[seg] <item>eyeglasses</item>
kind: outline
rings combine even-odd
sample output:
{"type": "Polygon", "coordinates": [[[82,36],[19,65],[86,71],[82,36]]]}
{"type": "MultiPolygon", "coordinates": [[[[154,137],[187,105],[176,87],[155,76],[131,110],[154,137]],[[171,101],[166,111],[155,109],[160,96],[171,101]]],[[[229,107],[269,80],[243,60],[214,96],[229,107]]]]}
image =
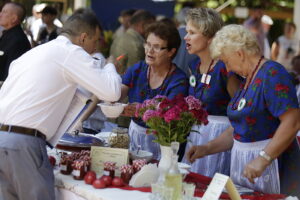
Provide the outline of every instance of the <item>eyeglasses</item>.
{"type": "Polygon", "coordinates": [[[144,47],[146,51],[150,51],[152,48],[155,53],[159,53],[159,52],[168,48],[169,47],[162,47],[156,46],[152,46],[148,43],[144,43],[144,47]]]}

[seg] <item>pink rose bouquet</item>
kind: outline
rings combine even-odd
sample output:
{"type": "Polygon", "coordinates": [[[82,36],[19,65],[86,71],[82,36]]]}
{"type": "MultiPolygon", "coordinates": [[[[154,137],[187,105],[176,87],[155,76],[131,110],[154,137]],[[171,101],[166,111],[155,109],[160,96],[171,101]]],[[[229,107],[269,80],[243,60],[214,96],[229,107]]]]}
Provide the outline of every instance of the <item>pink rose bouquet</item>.
{"type": "Polygon", "coordinates": [[[181,95],[176,96],[173,100],[167,98],[167,97],[158,95],[152,99],[146,100],[142,104],[137,104],[136,111],[135,115],[143,120],[149,128],[147,133],[154,134],[156,139],[153,141],[165,146],[170,146],[171,142],[176,141],[182,143],[186,141],[187,137],[190,132],[193,125],[196,124],[202,124],[206,125],[208,123],[207,116],[208,116],[207,112],[203,109],[202,104],[199,100],[192,96],[184,97],[181,95]]]}

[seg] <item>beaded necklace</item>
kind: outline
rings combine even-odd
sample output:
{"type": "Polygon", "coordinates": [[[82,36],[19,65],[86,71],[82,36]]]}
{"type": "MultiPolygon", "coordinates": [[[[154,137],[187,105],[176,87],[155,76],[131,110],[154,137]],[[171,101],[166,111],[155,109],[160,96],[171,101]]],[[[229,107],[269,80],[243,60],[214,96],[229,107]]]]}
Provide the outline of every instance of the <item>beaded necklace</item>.
{"type": "MultiPolygon", "coordinates": [[[[150,84],[150,80],[151,66],[148,66],[147,81],[148,94],[150,95],[150,99],[151,98],[155,97],[152,95],[152,90],[150,84]]],[[[157,88],[156,89],[160,88],[163,89],[165,85],[165,82],[171,71],[172,67],[172,62],[169,67],[168,71],[165,76],[161,85],[162,86],[160,86],[157,88]]]]}
{"type": "MultiPolygon", "coordinates": [[[[204,91],[207,87],[209,84],[211,77],[212,76],[208,74],[210,71],[214,62],[214,60],[212,60],[208,68],[206,73],[202,74],[201,80],[201,83],[205,84],[204,85],[204,87],[203,87],[199,96],[200,101],[202,96],[202,95],[204,91]]],[[[196,79],[195,75],[192,74],[190,77],[190,85],[193,87],[194,91],[194,95],[196,95],[196,88],[197,90],[198,81],[196,79]]],[[[201,65],[201,60],[198,65],[196,70],[199,70],[201,65]]]]}
{"type": "Polygon", "coordinates": [[[238,96],[235,99],[231,107],[232,110],[238,110],[238,111],[242,110],[245,106],[247,102],[245,98],[245,96],[249,87],[250,83],[251,83],[253,78],[254,78],[254,75],[258,69],[259,66],[264,57],[265,56],[261,56],[257,64],[250,77],[249,83],[248,81],[245,91],[244,89],[244,92],[243,91],[243,90],[240,91],[238,96]],[[241,95],[242,94],[242,97],[239,101],[238,100],[240,98],[241,95]],[[238,101],[238,104],[239,105],[236,105],[237,101],[238,101]],[[244,94],[241,93],[243,92],[243,93],[244,94]]]}

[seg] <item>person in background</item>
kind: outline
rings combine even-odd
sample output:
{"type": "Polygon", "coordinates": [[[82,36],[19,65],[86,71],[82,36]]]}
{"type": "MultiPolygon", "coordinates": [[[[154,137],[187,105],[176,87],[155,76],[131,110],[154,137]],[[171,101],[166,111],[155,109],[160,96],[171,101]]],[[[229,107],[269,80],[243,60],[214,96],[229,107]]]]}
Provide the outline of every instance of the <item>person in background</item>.
{"type": "Polygon", "coordinates": [[[164,95],[171,99],[180,94],[186,96],[187,94],[188,81],[184,72],[178,68],[172,62],[172,60],[176,54],[180,44],[180,36],[175,26],[164,22],[155,22],[147,27],[145,46],[145,61],[141,61],[130,67],[122,77],[122,94],[121,98],[128,96],[129,102],[129,106],[125,107],[124,114],[133,118],[132,119],[129,127],[130,145],[130,150],[136,150],[139,148],[153,153],[153,159],[160,160],[160,149],[159,144],[153,142],[155,136],[146,134],[147,127],[142,121],[141,119],[135,118],[135,103],[141,103],[146,100],[154,98],[157,95],[164,95]]]}
{"type": "Polygon", "coordinates": [[[288,71],[291,71],[292,66],[291,65],[291,61],[293,57],[299,54],[299,45],[300,45],[299,41],[295,36],[296,29],[296,25],[294,23],[290,22],[284,25],[284,34],[279,37],[274,43],[273,41],[271,52],[272,59],[278,62],[284,66],[288,71]]]}
{"type": "MultiPolygon", "coordinates": [[[[33,42],[36,42],[37,40],[38,35],[39,31],[42,27],[46,26],[43,22],[41,16],[42,17],[41,11],[48,5],[44,3],[40,4],[39,3],[38,9],[38,13],[40,16],[40,18],[36,19],[32,24],[31,29],[32,38],[33,42]]],[[[63,26],[62,22],[57,18],[55,18],[53,23],[54,23],[57,27],[62,28],[63,26]]]]}
{"type": "Polygon", "coordinates": [[[293,58],[291,62],[292,66],[292,74],[294,75],[296,90],[298,101],[300,104],[300,55],[298,55],[293,58]]]}
{"type": "Polygon", "coordinates": [[[56,132],[67,111],[79,85],[96,95],[99,99],[112,102],[119,100],[121,93],[121,79],[116,70],[114,65],[110,63],[99,70],[100,63],[89,54],[95,52],[95,46],[99,39],[99,25],[96,15],[86,12],[81,14],[73,14],[65,23],[61,35],[55,39],[45,44],[37,46],[20,57],[11,64],[9,74],[0,91],[0,154],[1,158],[0,167],[0,199],[55,200],[53,167],[49,163],[46,147],[46,143],[55,146],[63,132],[56,132]]]}
{"type": "Polygon", "coordinates": [[[54,7],[48,6],[47,6],[41,11],[42,17],[42,21],[46,25],[40,28],[36,42],[39,45],[45,43],[54,39],[58,36],[59,32],[59,27],[57,27],[54,23],[55,18],[56,20],[57,15],[57,11],[54,7]]]}
{"type": "Polygon", "coordinates": [[[4,82],[9,72],[9,67],[13,60],[14,60],[21,56],[22,54],[31,49],[30,43],[21,26],[21,24],[24,19],[26,15],[26,11],[23,5],[18,3],[10,2],[5,4],[1,11],[0,16],[0,26],[4,27],[4,32],[0,40],[0,82],[4,82]]]}
{"type": "Polygon", "coordinates": [[[220,58],[226,65],[228,71],[232,71],[245,78],[241,86],[229,103],[227,110],[227,114],[230,120],[233,130],[225,132],[215,139],[204,145],[196,146],[192,147],[187,154],[188,159],[192,162],[197,158],[231,149],[231,161],[230,176],[234,183],[261,192],[273,194],[280,193],[279,168],[278,158],[289,146],[295,138],[297,132],[300,128],[300,113],[295,88],[292,81],[292,78],[282,65],[274,61],[265,59],[263,56],[255,35],[240,25],[231,24],[224,27],[216,33],[210,47],[211,53],[213,58],[220,58]]]}
{"type": "Polygon", "coordinates": [[[115,40],[113,42],[110,49],[110,53],[114,58],[118,58],[120,56],[124,56],[118,63],[118,71],[122,76],[126,70],[130,66],[131,66],[139,61],[143,60],[145,57],[144,46],[143,48],[145,34],[145,30],[146,26],[155,21],[155,17],[149,12],[144,10],[137,10],[134,14],[130,20],[130,28],[123,34],[115,40]]]}
{"type": "Polygon", "coordinates": [[[263,15],[261,19],[262,25],[264,32],[265,35],[264,40],[264,57],[268,59],[272,58],[271,57],[271,50],[269,40],[269,31],[272,25],[273,25],[273,21],[270,16],[266,15],[263,15]]]}
{"type": "MultiPolygon", "coordinates": [[[[190,63],[189,70],[190,83],[189,88],[189,95],[192,95],[201,101],[209,115],[213,115],[216,120],[209,119],[211,122],[207,125],[197,125],[193,127],[189,137],[186,151],[188,151],[191,146],[205,144],[209,141],[217,137],[226,129],[230,126],[230,124],[227,118],[227,106],[231,98],[238,87],[239,83],[237,76],[232,73],[227,73],[226,66],[222,61],[212,58],[209,49],[210,44],[215,34],[223,25],[223,21],[220,15],[212,9],[206,8],[193,8],[188,11],[186,18],[187,25],[186,28],[187,33],[184,38],[186,42],[186,48],[188,53],[197,55],[197,58],[190,63]]],[[[217,172],[229,175],[230,153],[228,150],[228,152],[212,155],[198,160],[192,164],[191,171],[211,177],[217,172]]],[[[188,162],[185,158],[183,162],[188,162]]]]}
{"type": "Polygon", "coordinates": [[[253,33],[254,33],[257,39],[262,52],[264,52],[264,46],[265,34],[261,20],[263,15],[263,12],[260,6],[256,6],[258,7],[254,7],[249,18],[243,23],[244,26],[253,33]]]}
{"type": "Polygon", "coordinates": [[[124,10],[122,11],[120,16],[119,18],[119,22],[121,23],[120,27],[116,30],[113,36],[113,40],[120,36],[127,31],[127,30],[130,26],[130,20],[132,16],[136,11],[135,9],[127,9],[129,10],[124,10]]]}
{"type": "Polygon", "coordinates": [[[186,40],[185,42],[184,37],[186,34],[186,22],[185,20],[188,10],[192,8],[189,7],[183,7],[175,17],[175,19],[178,24],[178,29],[181,39],[181,44],[175,57],[173,61],[176,65],[182,69],[187,75],[188,73],[188,69],[189,63],[197,57],[197,56],[193,54],[189,54],[187,50],[186,49],[186,40]]]}

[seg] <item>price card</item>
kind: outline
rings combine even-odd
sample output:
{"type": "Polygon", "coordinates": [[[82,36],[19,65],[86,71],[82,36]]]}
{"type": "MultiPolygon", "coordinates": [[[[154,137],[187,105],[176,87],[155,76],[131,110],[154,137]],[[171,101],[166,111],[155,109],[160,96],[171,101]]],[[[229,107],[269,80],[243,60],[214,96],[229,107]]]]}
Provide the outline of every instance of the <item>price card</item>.
{"type": "Polygon", "coordinates": [[[204,195],[202,198],[202,200],[218,200],[222,192],[224,187],[226,187],[226,189],[229,195],[232,200],[241,200],[241,198],[235,186],[232,181],[228,176],[218,173],[216,173],[213,178],[204,195]]]}
{"type": "Polygon", "coordinates": [[[116,166],[119,167],[122,165],[127,164],[128,162],[128,149],[114,148],[104,147],[92,146],[91,149],[91,169],[97,173],[100,174],[102,174],[104,166],[104,162],[110,161],[111,162],[116,162],[116,166]]]}

